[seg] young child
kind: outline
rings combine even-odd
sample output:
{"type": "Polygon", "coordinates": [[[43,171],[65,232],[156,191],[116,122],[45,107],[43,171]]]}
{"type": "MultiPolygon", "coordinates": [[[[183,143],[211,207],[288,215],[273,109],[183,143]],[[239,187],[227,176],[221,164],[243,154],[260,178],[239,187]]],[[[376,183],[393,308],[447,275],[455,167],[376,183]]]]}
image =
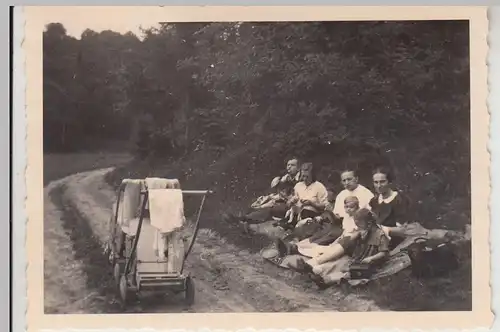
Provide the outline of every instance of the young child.
{"type": "Polygon", "coordinates": [[[360,208],[359,199],[355,196],[349,196],[345,198],[344,203],[344,208],[346,213],[343,219],[342,223],[342,227],[345,233],[347,234],[351,233],[356,230],[358,229],[354,220],[354,215],[358,212],[360,208]]]}
{"type": "Polygon", "coordinates": [[[382,229],[376,222],[374,215],[367,209],[360,209],[355,215],[355,222],[360,234],[351,246],[347,249],[347,253],[352,257],[352,263],[357,263],[375,265],[382,263],[389,256],[389,238],[382,229]]]}
{"type": "MultiPolygon", "coordinates": [[[[303,220],[298,223],[292,235],[291,242],[299,242],[296,244],[287,244],[282,240],[278,239],[274,241],[281,255],[300,252],[301,246],[308,248],[314,243],[323,246],[329,245],[338,242],[345,236],[352,235],[357,229],[353,216],[359,209],[359,199],[355,196],[350,196],[345,198],[344,203],[344,208],[346,213],[343,219],[341,229],[335,222],[336,218],[331,210],[327,210],[320,216],[303,220]],[[307,225],[319,225],[323,223],[327,223],[329,227],[310,227],[306,228],[307,225]],[[300,224],[305,221],[304,225],[300,224]]],[[[324,249],[321,248],[315,248],[320,251],[324,249]]]]}
{"type": "MultiPolygon", "coordinates": [[[[356,196],[350,196],[345,198],[344,203],[344,208],[346,212],[345,216],[342,219],[342,228],[340,236],[337,230],[332,233],[331,231],[323,232],[318,232],[314,234],[310,237],[310,242],[319,244],[324,245],[328,245],[337,242],[341,239],[346,236],[351,235],[358,229],[353,218],[355,214],[360,208],[359,201],[356,196]]],[[[333,218],[335,218],[334,212],[330,212],[333,218]]]]}
{"type": "Polygon", "coordinates": [[[345,236],[336,243],[332,244],[329,249],[315,257],[307,261],[300,259],[297,265],[298,269],[308,273],[314,273],[313,280],[320,283],[323,282],[321,275],[323,271],[323,264],[336,260],[345,255],[350,256],[350,264],[354,263],[369,264],[377,264],[381,263],[388,257],[389,251],[389,240],[381,228],[376,222],[374,217],[370,210],[363,208],[356,212],[353,217],[357,230],[345,236]]]}

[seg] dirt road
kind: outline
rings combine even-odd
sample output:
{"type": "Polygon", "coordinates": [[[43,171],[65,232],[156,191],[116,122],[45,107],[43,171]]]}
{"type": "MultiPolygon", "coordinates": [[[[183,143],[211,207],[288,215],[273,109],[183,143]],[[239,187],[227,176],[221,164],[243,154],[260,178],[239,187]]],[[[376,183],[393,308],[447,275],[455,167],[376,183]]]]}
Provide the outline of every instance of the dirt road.
{"type": "MultiPolygon", "coordinates": [[[[63,313],[105,313],[120,312],[112,285],[111,269],[102,253],[102,245],[107,237],[106,226],[111,214],[111,206],[115,193],[104,181],[105,174],[113,169],[102,169],[94,171],[76,174],[51,183],[45,189],[45,300],[47,311],[63,313]]],[[[319,290],[297,273],[280,269],[265,262],[259,255],[236,247],[209,229],[201,229],[193,250],[186,263],[187,269],[194,277],[196,300],[190,308],[182,307],[182,294],[175,297],[171,295],[142,297],[128,308],[127,312],[286,312],[309,311],[366,311],[379,310],[372,300],[363,298],[361,294],[353,293],[347,296],[337,289],[319,290]]]]}

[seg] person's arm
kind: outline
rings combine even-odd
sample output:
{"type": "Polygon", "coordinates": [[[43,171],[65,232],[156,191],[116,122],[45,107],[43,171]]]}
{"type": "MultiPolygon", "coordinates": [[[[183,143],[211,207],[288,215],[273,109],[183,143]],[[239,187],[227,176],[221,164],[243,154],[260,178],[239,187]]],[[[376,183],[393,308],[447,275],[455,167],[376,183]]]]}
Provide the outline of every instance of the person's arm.
{"type": "Polygon", "coordinates": [[[405,228],[402,226],[394,226],[392,227],[384,226],[387,230],[390,236],[403,237],[407,236],[406,235],[405,232],[405,228]]]}
{"type": "Polygon", "coordinates": [[[407,223],[408,214],[409,208],[409,199],[401,194],[398,193],[398,196],[393,207],[393,212],[395,216],[396,221],[399,225],[392,227],[387,227],[391,236],[404,237],[406,236],[405,231],[405,227],[401,226],[407,223]]]}
{"type": "Polygon", "coordinates": [[[325,208],[325,204],[320,202],[316,202],[309,200],[303,200],[302,203],[304,205],[308,205],[316,209],[316,210],[323,211],[325,208]]]}
{"type": "Polygon", "coordinates": [[[363,202],[360,202],[361,208],[366,208],[370,210],[371,210],[371,204],[370,204],[373,198],[375,197],[373,193],[368,189],[367,188],[363,196],[363,202]]]}
{"type": "Polygon", "coordinates": [[[260,205],[259,209],[269,208],[275,206],[275,200],[271,198],[267,200],[260,205]]]}
{"type": "Polygon", "coordinates": [[[377,254],[364,258],[361,263],[370,264],[381,260],[384,259],[389,256],[389,248],[390,240],[383,233],[379,235],[380,239],[378,247],[379,252],[377,254]]]}
{"type": "Polygon", "coordinates": [[[333,211],[333,212],[337,218],[342,218],[344,213],[344,205],[342,201],[341,194],[338,194],[335,200],[333,211]]]}
{"type": "Polygon", "coordinates": [[[299,197],[297,193],[296,187],[294,187],[294,189],[293,193],[287,202],[287,206],[290,207],[294,205],[299,201],[299,197]]]}
{"type": "Polygon", "coordinates": [[[265,203],[268,201],[269,201],[269,196],[261,196],[259,197],[258,197],[256,201],[255,201],[251,204],[251,208],[259,208],[265,203]]]}
{"type": "Polygon", "coordinates": [[[291,177],[288,173],[284,175],[280,178],[280,182],[282,183],[285,183],[291,181],[292,181],[292,178],[291,177]]]}
{"type": "Polygon", "coordinates": [[[382,259],[384,259],[389,255],[389,251],[383,251],[374,255],[364,258],[361,262],[361,263],[366,264],[371,264],[382,259]]]}
{"type": "Polygon", "coordinates": [[[311,206],[316,209],[320,211],[323,211],[328,203],[328,192],[325,187],[322,184],[318,190],[317,196],[317,200],[316,201],[306,200],[302,201],[303,204],[311,206]]]}
{"type": "Polygon", "coordinates": [[[406,195],[402,194],[398,194],[397,202],[395,206],[395,214],[396,222],[402,225],[408,223],[408,217],[410,209],[410,205],[411,203],[409,199],[406,195]]]}

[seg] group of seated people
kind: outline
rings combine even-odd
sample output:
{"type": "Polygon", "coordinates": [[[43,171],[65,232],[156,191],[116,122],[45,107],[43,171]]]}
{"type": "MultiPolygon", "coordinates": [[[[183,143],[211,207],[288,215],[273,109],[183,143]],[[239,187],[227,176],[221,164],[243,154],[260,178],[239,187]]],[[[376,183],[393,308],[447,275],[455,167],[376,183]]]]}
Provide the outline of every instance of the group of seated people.
{"type": "Polygon", "coordinates": [[[384,168],[376,168],[372,174],[374,193],[360,183],[355,169],[346,169],[341,173],[340,180],[344,188],[336,197],[317,179],[314,165],[308,162],[300,165],[298,158],[293,158],[287,162],[287,172],[284,176],[275,178],[271,183],[274,193],[260,197],[252,206],[252,211],[234,219],[249,224],[263,223],[274,219],[274,227],[280,227],[288,231],[288,236],[274,240],[281,256],[303,253],[306,258],[299,260],[297,269],[308,274],[318,285],[322,285],[321,272],[323,265],[347,255],[351,257],[353,263],[366,264],[375,266],[384,262],[392,248],[396,247],[403,239],[403,235],[401,225],[407,221],[408,200],[406,196],[393,188],[391,172],[384,168]]]}

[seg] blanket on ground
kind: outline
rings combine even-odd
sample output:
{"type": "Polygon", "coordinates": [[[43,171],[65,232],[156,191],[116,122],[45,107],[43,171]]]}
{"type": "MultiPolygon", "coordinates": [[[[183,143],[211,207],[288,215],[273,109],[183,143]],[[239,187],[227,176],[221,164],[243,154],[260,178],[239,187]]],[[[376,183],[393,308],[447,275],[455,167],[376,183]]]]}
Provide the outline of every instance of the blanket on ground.
{"type": "MultiPolygon", "coordinates": [[[[467,228],[465,232],[452,231],[440,229],[427,229],[417,222],[404,225],[406,238],[395,248],[390,253],[389,259],[381,266],[376,271],[369,279],[350,279],[348,269],[351,258],[347,255],[335,261],[322,264],[318,273],[328,285],[339,283],[345,279],[350,285],[355,286],[395,274],[410,266],[411,262],[409,257],[404,250],[412,244],[416,238],[439,239],[450,239],[456,241],[470,241],[470,228],[467,228]]],[[[280,257],[277,249],[273,245],[261,250],[261,256],[266,260],[282,268],[289,269],[297,269],[299,259],[309,259],[306,255],[297,254],[280,257]]]]}

